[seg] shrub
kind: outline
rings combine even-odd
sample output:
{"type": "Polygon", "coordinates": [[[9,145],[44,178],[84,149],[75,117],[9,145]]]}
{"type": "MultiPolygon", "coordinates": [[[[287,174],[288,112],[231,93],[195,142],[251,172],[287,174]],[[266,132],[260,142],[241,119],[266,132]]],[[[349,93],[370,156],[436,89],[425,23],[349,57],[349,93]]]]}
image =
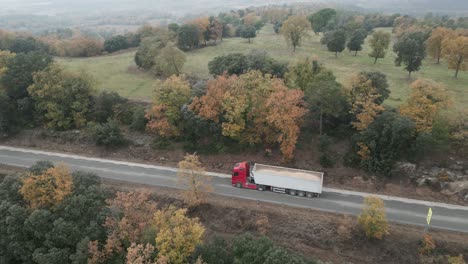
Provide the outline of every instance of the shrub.
{"type": "Polygon", "coordinates": [[[90,127],[91,136],[94,142],[98,145],[102,145],[108,147],[113,147],[120,146],[126,143],[124,136],[123,136],[119,127],[115,121],[110,120],[106,123],[102,124],[91,124],[90,127]]]}
{"type": "Polygon", "coordinates": [[[126,98],[121,97],[118,93],[114,92],[110,92],[104,91],[94,98],[94,102],[92,112],[95,121],[101,123],[105,122],[109,119],[115,117],[116,112],[119,112],[117,108],[128,101],[126,98]]]}
{"type": "Polygon", "coordinates": [[[330,154],[322,154],[319,161],[322,167],[326,168],[330,168],[334,166],[335,164],[335,162],[333,158],[328,155],[330,154]]]}
{"type": "Polygon", "coordinates": [[[148,120],[145,116],[146,114],[145,108],[141,106],[136,106],[133,110],[132,121],[131,119],[130,129],[134,130],[135,131],[143,132],[145,131],[148,120]]]}

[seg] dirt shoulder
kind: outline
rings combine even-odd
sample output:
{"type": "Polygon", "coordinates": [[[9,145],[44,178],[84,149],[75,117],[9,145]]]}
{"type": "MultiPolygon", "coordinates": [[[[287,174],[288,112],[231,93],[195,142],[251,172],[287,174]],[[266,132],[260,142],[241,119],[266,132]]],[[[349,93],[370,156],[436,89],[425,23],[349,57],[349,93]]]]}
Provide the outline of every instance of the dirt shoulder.
{"type": "MultiPolygon", "coordinates": [[[[266,230],[266,235],[277,244],[307,256],[334,263],[444,263],[445,255],[457,255],[462,254],[468,257],[468,234],[431,229],[429,233],[433,236],[436,242],[436,249],[433,256],[419,256],[419,249],[420,242],[424,232],[422,227],[390,223],[390,233],[383,241],[370,241],[364,238],[359,230],[355,226],[357,221],[356,217],[276,205],[268,203],[226,197],[218,195],[210,195],[206,204],[189,212],[192,217],[198,217],[207,229],[207,237],[218,235],[228,238],[248,232],[258,236],[262,236],[262,230],[266,230]],[[257,219],[267,219],[268,224],[258,224],[257,219]]],[[[128,191],[143,188],[151,190],[154,194],[154,198],[160,206],[176,205],[183,208],[180,191],[168,188],[164,188],[111,180],[104,180],[104,184],[116,190],[128,191]]]]}
{"type": "MultiPolygon", "coordinates": [[[[168,166],[176,166],[179,161],[183,159],[185,152],[182,145],[174,145],[171,149],[159,150],[151,148],[152,136],[126,131],[126,137],[130,139],[131,143],[124,147],[116,149],[108,149],[96,146],[88,140],[83,131],[53,132],[40,129],[25,130],[12,137],[0,140],[0,144],[11,146],[38,149],[42,150],[76,154],[95,157],[168,166]]],[[[296,152],[296,160],[284,166],[317,171],[325,171],[324,186],[327,187],[395,196],[431,201],[464,205],[468,205],[460,196],[444,194],[427,186],[418,187],[407,178],[403,178],[390,181],[384,181],[376,177],[370,177],[360,170],[344,167],[341,163],[333,168],[323,168],[316,162],[319,158],[319,151],[299,147],[296,152]]],[[[249,151],[249,152],[209,155],[200,155],[202,161],[207,170],[217,172],[229,174],[234,164],[240,161],[253,161],[265,164],[276,165],[283,165],[280,154],[275,152],[270,156],[266,156],[260,151],[249,151]]],[[[343,155],[343,147],[336,145],[336,155],[343,155]]]]}

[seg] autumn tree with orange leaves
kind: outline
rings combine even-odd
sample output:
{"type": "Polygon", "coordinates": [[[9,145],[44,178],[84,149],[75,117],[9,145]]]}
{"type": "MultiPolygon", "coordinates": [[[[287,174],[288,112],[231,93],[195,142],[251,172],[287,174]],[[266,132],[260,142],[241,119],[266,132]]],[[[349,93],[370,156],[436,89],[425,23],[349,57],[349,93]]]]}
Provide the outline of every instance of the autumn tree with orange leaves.
{"type": "Polygon", "coordinates": [[[199,42],[203,42],[205,46],[210,39],[210,22],[209,17],[200,17],[188,22],[188,24],[192,24],[196,26],[198,28],[198,32],[199,42]]]}
{"type": "Polygon", "coordinates": [[[39,175],[36,175],[32,173],[27,174],[22,180],[23,185],[20,190],[21,194],[28,203],[30,207],[34,209],[41,208],[46,208],[58,205],[62,202],[65,197],[71,194],[73,187],[73,182],[70,170],[68,167],[63,164],[58,164],[60,165],[48,169],[39,175]]]}
{"type": "Polygon", "coordinates": [[[442,48],[442,54],[445,58],[447,60],[449,69],[455,70],[454,78],[458,78],[458,74],[460,70],[464,71],[468,70],[468,62],[467,64],[468,56],[468,36],[464,36],[460,35],[461,36],[451,38],[447,38],[443,41],[442,48]]]}
{"type": "Polygon", "coordinates": [[[258,71],[252,71],[238,76],[218,76],[215,80],[209,81],[206,95],[194,99],[189,108],[202,118],[220,124],[222,129],[222,135],[249,145],[266,144],[266,145],[279,144],[285,161],[292,159],[300,128],[304,116],[307,111],[303,104],[303,92],[299,90],[291,90],[287,88],[282,80],[268,75],[263,75],[258,71]]]}
{"type": "Polygon", "coordinates": [[[411,93],[406,103],[400,107],[400,111],[401,115],[408,117],[416,124],[416,129],[419,131],[431,131],[435,119],[440,110],[448,108],[452,104],[452,100],[443,84],[431,80],[419,79],[411,83],[411,93]]]}
{"type": "Polygon", "coordinates": [[[446,28],[442,27],[438,27],[432,31],[430,37],[427,39],[426,44],[426,48],[429,55],[435,59],[437,64],[441,63],[440,62],[440,59],[442,55],[443,41],[452,37],[453,37],[454,33],[453,30],[446,28]]]}
{"type": "Polygon", "coordinates": [[[147,129],[150,131],[163,138],[167,138],[179,136],[181,132],[181,119],[180,108],[189,100],[191,88],[189,82],[186,80],[184,75],[177,76],[173,75],[163,82],[157,82],[155,86],[153,103],[151,109],[146,113],[146,117],[148,120],[147,129]]]}

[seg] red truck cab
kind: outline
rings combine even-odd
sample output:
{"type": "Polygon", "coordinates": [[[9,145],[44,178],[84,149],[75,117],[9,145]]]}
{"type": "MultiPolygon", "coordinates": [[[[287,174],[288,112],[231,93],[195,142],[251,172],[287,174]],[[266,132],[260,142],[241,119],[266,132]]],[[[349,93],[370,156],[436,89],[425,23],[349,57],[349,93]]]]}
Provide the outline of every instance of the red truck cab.
{"type": "Polygon", "coordinates": [[[239,187],[237,188],[257,189],[257,185],[254,181],[250,174],[251,166],[249,162],[244,161],[236,164],[235,165],[232,172],[232,186],[239,187]]]}

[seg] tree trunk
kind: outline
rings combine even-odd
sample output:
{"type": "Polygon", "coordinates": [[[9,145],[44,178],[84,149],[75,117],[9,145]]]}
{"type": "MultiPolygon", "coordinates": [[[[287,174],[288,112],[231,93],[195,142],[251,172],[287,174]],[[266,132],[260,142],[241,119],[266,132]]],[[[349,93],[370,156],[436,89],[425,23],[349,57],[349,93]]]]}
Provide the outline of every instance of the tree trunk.
{"type": "Polygon", "coordinates": [[[339,53],[336,51],[335,54],[336,59],[338,56],[337,54],[339,53]]]}
{"type": "Polygon", "coordinates": [[[439,52],[437,56],[437,60],[436,64],[440,64],[440,54],[439,52]]]}
{"type": "Polygon", "coordinates": [[[374,64],[376,64],[378,58],[376,57],[375,56],[374,64]]]}
{"type": "Polygon", "coordinates": [[[248,43],[251,43],[251,39],[249,37],[248,39],[248,43]]]}
{"type": "Polygon", "coordinates": [[[356,49],[354,56],[357,56],[357,52],[358,52],[356,49]]]}
{"type": "Polygon", "coordinates": [[[413,72],[409,71],[409,77],[407,78],[411,79],[411,73],[413,72]]]}
{"type": "Polygon", "coordinates": [[[458,78],[458,73],[460,68],[460,64],[457,64],[456,71],[455,72],[455,76],[453,77],[458,78]]]}
{"type": "Polygon", "coordinates": [[[296,45],[293,45],[293,51],[294,53],[296,49],[296,45]]]}

